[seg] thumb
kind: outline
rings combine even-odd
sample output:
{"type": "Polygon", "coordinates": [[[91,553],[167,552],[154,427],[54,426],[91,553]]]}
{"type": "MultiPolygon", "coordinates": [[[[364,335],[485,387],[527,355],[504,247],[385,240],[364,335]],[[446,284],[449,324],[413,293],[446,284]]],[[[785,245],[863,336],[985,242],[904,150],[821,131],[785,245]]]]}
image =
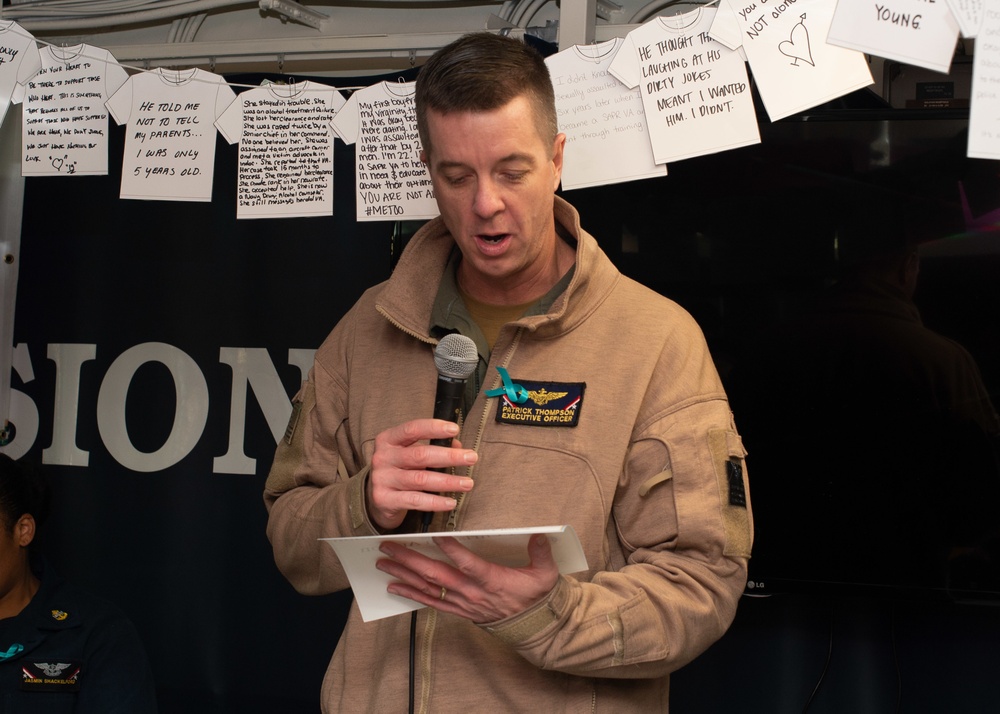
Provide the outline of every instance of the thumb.
{"type": "Polygon", "coordinates": [[[531,567],[535,569],[548,570],[556,567],[552,551],[551,544],[547,536],[543,534],[533,534],[529,540],[528,547],[528,551],[531,567]]]}

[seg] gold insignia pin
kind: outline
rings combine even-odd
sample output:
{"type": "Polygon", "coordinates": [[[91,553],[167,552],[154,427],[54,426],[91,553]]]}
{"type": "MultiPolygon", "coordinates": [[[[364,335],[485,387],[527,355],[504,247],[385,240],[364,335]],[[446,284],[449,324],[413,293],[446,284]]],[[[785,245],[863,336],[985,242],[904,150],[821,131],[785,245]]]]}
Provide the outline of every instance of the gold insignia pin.
{"type": "Polygon", "coordinates": [[[68,618],[68,613],[64,611],[60,610],[52,610],[51,614],[54,619],[58,621],[63,621],[68,618]]]}
{"type": "Polygon", "coordinates": [[[529,396],[534,402],[540,406],[543,406],[550,402],[566,396],[569,392],[550,392],[543,388],[537,391],[532,390],[528,392],[529,396]]]}

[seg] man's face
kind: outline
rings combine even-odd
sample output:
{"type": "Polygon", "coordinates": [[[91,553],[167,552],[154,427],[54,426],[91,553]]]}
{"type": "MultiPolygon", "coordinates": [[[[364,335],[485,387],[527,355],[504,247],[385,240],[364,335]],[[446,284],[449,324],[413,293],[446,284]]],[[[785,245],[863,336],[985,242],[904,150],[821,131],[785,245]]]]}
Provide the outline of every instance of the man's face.
{"type": "Polygon", "coordinates": [[[561,277],[556,268],[557,239],[553,211],[553,197],[561,176],[564,137],[561,133],[551,144],[540,135],[529,97],[521,95],[497,110],[483,112],[427,113],[427,129],[431,151],[425,154],[442,218],[464,255],[458,274],[460,286],[476,299],[495,304],[520,304],[540,297],[561,277]]]}

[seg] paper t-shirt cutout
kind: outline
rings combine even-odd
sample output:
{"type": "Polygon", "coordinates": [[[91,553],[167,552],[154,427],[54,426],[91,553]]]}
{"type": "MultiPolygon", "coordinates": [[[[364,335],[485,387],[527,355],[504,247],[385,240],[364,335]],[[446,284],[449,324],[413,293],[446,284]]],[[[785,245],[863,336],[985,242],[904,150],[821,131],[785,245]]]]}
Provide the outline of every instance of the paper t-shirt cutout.
{"type": "Polygon", "coordinates": [[[239,143],[237,194],[237,218],[330,216],[333,211],[333,168],[334,134],[331,125],[332,117],[345,103],[343,96],[331,86],[309,81],[286,85],[272,84],[241,92],[216,122],[216,126],[229,143],[239,143]]]}
{"type": "Polygon", "coordinates": [[[0,124],[2,124],[11,102],[11,98],[17,85],[25,83],[38,72],[41,67],[40,53],[34,37],[14,21],[0,21],[0,124]]]}
{"type": "Polygon", "coordinates": [[[1000,123],[997,119],[1000,115],[1000,47],[982,40],[988,37],[1000,37],[1000,13],[985,12],[980,30],[980,38],[976,43],[976,49],[973,59],[973,69],[967,147],[967,156],[971,158],[1000,159],[1000,123]]]}
{"type": "Polygon", "coordinates": [[[84,44],[70,47],[46,46],[40,51],[42,68],[18,93],[23,102],[22,123],[22,176],[108,175],[108,111],[104,103],[128,80],[128,75],[108,50],[84,44]]]}
{"type": "Polygon", "coordinates": [[[629,33],[608,70],[628,87],[639,87],[642,94],[647,124],[656,162],[663,163],[759,143],[760,139],[745,62],[739,54],[713,39],[708,34],[716,13],[716,9],[703,7],[687,13],[666,17],[657,17],[629,33]]]}
{"type": "Polygon", "coordinates": [[[983,20],[984,6],[984,0],[945,0],[959,25],[962,37],[976,38],[983,20]]]}
{"type": "Polygon", "coordinates": [[[742,45],[761,98],[771,120],[775,121],[826,102],[871,84],[873,80],[864,55],[857,51],[829,44],[825,41],[837,0],[799,0],[790,8],[775,16],[770,4],[744,3],[740,0],[721,0],[710,34],[731,49],[742,45]]]}
{"type": "Polygon", "coordinates": [[[838,0],[832,23],[827,38],[829,43],[909,64],[945,73],[949,70],[959,34],[959,25],[945,2],[928,2],[924,0],[897,0],[873,3],[869,0],[838,0]]]}
{"type": "Polygon", "coordinates": [[[654,161],[639,88],[629,89],[607,71],[612,60],[624,42],[620,37],[594,45],[576,45],[546,58],[554,89],[559,131],[567,136],[562,171],[562,189],[567,190],[666,175],[667,167],[654,161]]]}
{"type": "Polygon", "coordinates": [[[396,83],[384,81],[354,92],[331,122],[334,129],[345,144],[356,144],[356,181],[357,203],[356,220],[363,221],[426,219],[436,217],[439,213],[429,173],[420,159],[421,146],[417,129],[414,97],[415,83],[396,83]]]}
{"type": "Polygon", "coordinates": [[[235,93],[221,76],[199,69],[172,71],[158,69],[133,75],[106,104],[116,122],[127,125],[120,196],[125,199],[192,201],[211,201],[216,137],[215,121],[235,98],[235,93]]]}

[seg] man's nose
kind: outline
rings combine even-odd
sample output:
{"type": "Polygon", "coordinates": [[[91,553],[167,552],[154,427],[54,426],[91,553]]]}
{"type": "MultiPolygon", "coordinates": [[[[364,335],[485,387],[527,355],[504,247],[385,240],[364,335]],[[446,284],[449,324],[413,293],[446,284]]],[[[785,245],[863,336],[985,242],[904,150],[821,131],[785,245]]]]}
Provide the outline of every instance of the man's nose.
{"type": "Polygon", "coordinates": [[[484,218],[490,217],[502,211],[504,207],[504,202],[499,188],[492,179],[485,179],[478,182],[474,200],[474,210],[477,215],[484,218]]]}

